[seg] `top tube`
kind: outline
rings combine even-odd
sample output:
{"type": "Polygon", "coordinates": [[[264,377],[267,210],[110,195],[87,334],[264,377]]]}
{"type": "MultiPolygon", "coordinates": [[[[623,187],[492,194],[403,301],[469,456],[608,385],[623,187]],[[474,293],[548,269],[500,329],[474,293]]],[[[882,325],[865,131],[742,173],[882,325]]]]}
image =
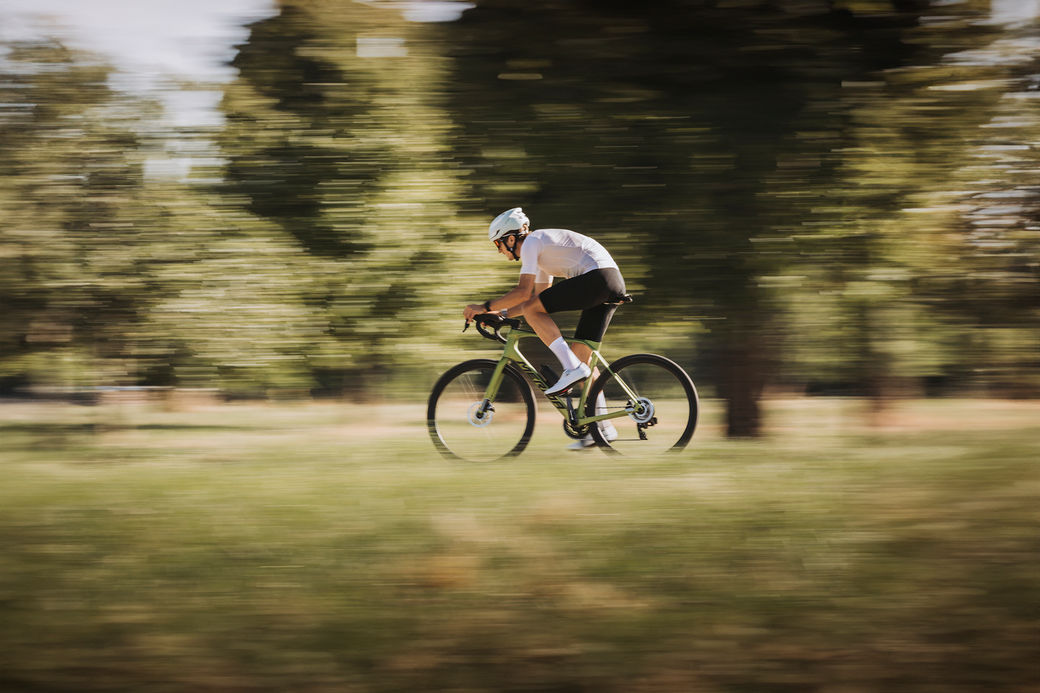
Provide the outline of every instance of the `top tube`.
{"type": "MultiPolygon", "coordinates": [[[[482,316],[478,315],[473,319],[479,333],[486,338],[505,344],[514,343],[522,338],[531,337],[536,337],[537,335],[531,326],[515,318],[497,318],[493,327],[489,321],[481,320],[482,316]],[[507,325],[510,329],[508,335],[502,335],[499,330],[507,325]]],[[[603,342],[601,342],[564,336],[565,341],[570,344],[577,343],[585,344],[594,350],[598,350],[603,342]]]]}

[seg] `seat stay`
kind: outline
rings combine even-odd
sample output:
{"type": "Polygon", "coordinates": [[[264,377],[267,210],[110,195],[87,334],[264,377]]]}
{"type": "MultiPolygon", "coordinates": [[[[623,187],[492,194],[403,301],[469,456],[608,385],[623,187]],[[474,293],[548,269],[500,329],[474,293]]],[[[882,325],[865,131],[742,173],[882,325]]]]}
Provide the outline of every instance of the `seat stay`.
{"type": "Polygon", "coordinates": [[[582,390],[578,410],[579,414],[576,418],[576,424],[583,426],[603,421],[627,416],[636,410],[635,404],[639,396],[619,377],[614,375],[605,364],[603,370],[614,376],[614,380],[621,388],[633,404],[629,407],[611,412],[589,416],[585,416],[579,413],[585,411],[588,395],[592,385],[592,378],[589,378],[582,390]]]}
{"type": "MultiPolygon", "coordinates": [[[[599,366],[602,371],[614,376],[614,380],[621,388],[630,401],[634,403],[638,400],[638,395],[619,377],[610,370],[608,362],[599,350],[601,342],[571,338],[565,338],[569,344],[579,343],[586,345],[592,352],[589,365],[592,370],[599,366]]],[[[630,413],[630,408],[591,416],[585,416],[581,413],[585,411],[588,395],[594,380],[590,377],[586,382],[582,390],[578,408],[577,425],[584,425],[625,416],[630,413]]]]}

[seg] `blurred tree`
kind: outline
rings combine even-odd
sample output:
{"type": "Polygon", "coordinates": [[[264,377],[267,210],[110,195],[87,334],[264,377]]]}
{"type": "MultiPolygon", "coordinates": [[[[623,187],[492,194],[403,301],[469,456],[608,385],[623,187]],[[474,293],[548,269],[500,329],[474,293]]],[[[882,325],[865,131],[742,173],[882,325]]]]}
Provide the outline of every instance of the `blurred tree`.
{"type": "MultiPolygon", "coordinates": [[[[227,191],[243,195],[250,210],[283,226],[313,258],[328,262],[308,302],[329,314],[330,330],[356,358],[350,369],[331,368],[328,375],[366,386],[360,377],[393,362],[399,341],[381,335],[417,318],[437,267],[463,264],[472,249],[448,228],[455,207],[484,219],[510,205],[526,204],[539,225],[569,226],[603,238],[619,257],[634,288],[645,290],[636,311],[651,341],[679,329],[697,339],[684,350],[727,401],[730,435],[755,435],[760,431],[759,396],[773,373],[856,384],[879,397],[893,374],[929,374],[955,346],[935,350],[958,320],[940,315],[922,286],[963,256],[947,242],[948,255],[919,250],[944,235],[937,226],[908,224],[907,206],[943,190],[964,161],[964,139],[989,117],[997,91],[944,101],[940,83],[958,71],[942,66],[943,55],[982,46],[994,33],[978,23],[980,3],[937,9],[923,2],[792,3],[673,1],[638,8],[626,3],[525,4],[511,0],[483,0],[459,22],[433,29],[372,6],[301,2],[282,2],[280,15],[257,24],[236,61],[243,78],[229,90],[225,106],[231,124],[221,143],[230,160],[227,191]],[[458,179],[467,180],[471,193],[460,193],[458,179]]],[[[470,271],[462,283],[480,285],[482,272],[470,271]]]]}
{"type": "Polygon", "coordinates": [[[946,92],[984,94],[992,105],[985,120],[967,137],[963,160],[951,178],[959,184],[932,199],[933,210],[947,212],[947,236],[956,241],[962,273],[936,272],[930,275],[924,296],[958,322],[959,332],[942,376],[983,378],[995,394],[1034,397],[1040,395],[1040,163],[1036,144],[1040,139],[1040,114],[1035,103],[1040,94],[1040,55],[1035,48],[1040,16],[1035,10],[1031,17],[1002,27],[983,44],[948,55],[947,61],[956,72],[969,72],[971,79],[950,80],[938,86],[946,92]]]}
{"type": "MultiPolygon", "coordinates": [[[[987,4],[974,2],[932,8],[928,2],[718,2],[680,0],[636,6],[629,3],[524,3],[513,0],[482,0],[451,29],[458,74],[454,109],[464,130],[459,146],[477,202],[493,210],[525,202],[538,226],[569,226],[605,239],[643,295],[634,309],[645,321],[650,341],[657,325],[687,330],[696,341],[697,379],[714,382],[727,403],[727,431],[738,437],[760,432],[759,398],[769,378],[792,370],[780,365],[795,354],[811,354],[810,377],[857,383],[880,401],[891,376],[930,373],[937,360],[931,348],[949,328],[916,288],[928,271],[945,272],[952,256],[921,250],[936,239],[936,228],[913,227],[904,211],[919,196],[948,189],[952,173],[972,156],[966,145],[990,116],[1000,89],[940,92],[944,80],[963,78],[967,69],[943,64],[943,56],[984,46],[995,34],[983,21],[987,4]]],[[[966,68],[978,79],[987,68],[966,68]]]]}
{"type": "Polygon", "coordinates": [[[326,322],[300,299],[321,267],[306,264],[283,230],[232,209],[190,181],[145,177],[144,162],[160,154],[171,136],[197,138],[200,134],[164,130],[157,105],[108,88],[109,68],[48,41],[13,46],[0,63],[3,72],[0,114],[0,164],[7,173],[0,187],[0,294],[5,309],[0,313],[0,384],[8,390],[45,386],[180,385],[219,387],[230,393],[263,394],[272,389],[306,390],[312,385],[310,364],[335,351],[320,332],[326,322]]]}
{"type": "MultiPolygon", "coordinates": [[[[1007,302],[1008,293],[1036,282],[1019,272],[1018,278],[977,271],[982,254],[962,229],[968,222],[962,192],[977,186],[979,152],[1007,148],[992,123],[1005,122],[1017,99],[1008,99],[1008,60],[995,59],[990,46],[1006,43],[1010,37],[997,26],[985,21],[987,8],[977,3],[930,9],[900,32],[904,44],[914,49],[895,65],[867,76],[867,80],[846,82],[841,107],[845,114],[839,167],[821,208],[831,221],[798,236],[798,246],[805,256],[826,262],[800,263],[791,270],[809,291],[791,290],[787,299],[816,309],[792,314],[794,331],[800,335],[792,361],[821,382],[848,383],[872,396],[878,412],[895,384],[961,381],[991,358],[970,343],[981,336],[978,319],[1009,312],[1036,326],[1036,310],[1007,302]]],[[[981,185],[997,198],[1022,194],[1007,177],[991,169],[981,185]]]]}
{"type": "MultiPolygon", "coordinates": [[[[0,190],[0,290],[4,307],[0,319],[0,378],[8,377],[8,385],[71,385],[81,378],[91,378],[132,351],[131,336],[153,292],[139,270],[147,255],[141,211],[144,203],[141,143],[131,125],[150,106],[117,97],[107,86],[108,69],[71,52],[56,43],[41,41],[13,44],[0,63],[0,166],[5,172],[0,190]]],[[[120,377],[118,365],[111,376],[120,377]]]]}
{"type": "Polygon", "coordinates": [[[222,195],[242,196],[251,212],[280,224],[314,259],[323,259],[322,282],[307,299],[328,315],[328,329],[354,356],[352,363],[328,364],[315,368],[329,390],[363,389],[385,382],[386,369],[397,360],[400,348],[428,309],[429,297],[441,295],[457,276],[443,273],[444,261],[452,256],[451,241],[458,237],[455,214],[458,188],[450,161],[451,123],[437,102],[444,79],[444,61],[425,39],[425,25],[407,23],[398,12],[355,3],[328,3],[285,0],[276,16],[256,23],[234,62],[242,77],[228,88],[224,108],[229,124],[219,142],[229,162],[222,195]]]}
{"type": "Polygon", "coordinates": [[[849,12],[816,3],[674,1],[638,6],[627,3],[529,4],[507,0],[486,0],[457,24],[455,44],[459,71],[456,110],[466,133],[460,144],[476,174],[471,179],[477,198],[496,208],[528,200],[536,217],[604,237],[617,252],[628,276],[647,289],[639,304],[648,328],[664,323],[698,333],[699,374],[714,382],[727,403],[727,430],[736,437],[760,433],[759,396],[783,354],[777,287],[765,279],[779,275],[792,263],[790,233],[808,220],[837,164],[831,152],[840,142],[844,113],[841,97],[841,81],[899,61],[909,49],[898,40],[899,28],[912,25],[917,15],[892,11],[886,20],[861,20],[849,12]]]}
{"type": "Polygon", "coordinates": [[[108,89],[108,69],[48,42],[14,45],[0,57],[0,215],[0,383],[200,384],[253,395],[276,390],[381,393],[432,309],[450,329],[425,355],[433,361],[458,360],[457,313],[461,302],[493,293],[515,279],[515,267],[499,261],[482,236],[488,218],[510,205],[526,206],[536,226],[571,227],[603,240],[618,259],[639,301],[623,313],[611,335],[628,345],[661,349],[694,366],[694,376],[726,398],[729,435],[760,433],[759,399],[767,382],[831,384],[874,395],[879,404],[894,381],[978,382],[1012,394],[1036,394],[1040,332],[1038,214],[1035,20],[1011,26],[987,21],[988,3],[979,0],[935,5],[911,0],[810,1],[670,0],[652,4],[481,0],[456,23],[405,22],[396,4],[282,0],[277,16],[255,23],[235,62],[241,76],[225,92],[226,127],[217,134],[223,164],[184,181],[145,175],[144,164],[172,139],[207,139],[212,133],[164,131],[155,106],[108,89]]]}

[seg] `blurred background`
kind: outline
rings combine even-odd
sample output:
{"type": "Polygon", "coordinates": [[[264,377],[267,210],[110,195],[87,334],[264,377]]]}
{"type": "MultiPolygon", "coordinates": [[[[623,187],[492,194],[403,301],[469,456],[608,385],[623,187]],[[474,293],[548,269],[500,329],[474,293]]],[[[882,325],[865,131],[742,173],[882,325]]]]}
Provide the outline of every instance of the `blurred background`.
{"type": "Polygon", "coordinates": [[[487,222],[506,207],[523,206],[535,227],[569,227],[603,241],[619,262],[637,302],[619,312],[606,344],[609,355],[635,350],[664,352],[687,367],[704,393],[724,399],[727,434],[753,437],[761,432],[760,402],[772,393],[863,396],[880,411],[892,397],[960,395],[1029,398],[1040,396],[1040,2],[1033,0],[662,0],[656,2],[491,0],[408,2],[306,0],[144,1],[4,0],[0,19],[0,397],[92,397],[109,388],[204,389],[229,398],[424,398],[438,372],[470,352],[494,347],[461,330],[461,305],[500,294],[515,282],[517,272],[486,243],[487,222]]]}
{"type": "Polygon", "coordinates": [[[1040,568],[1040,0],[133,0],[0,0],[0,690],[15,692],[435,691],[517,693],[1036,693],[1040,568]],[[641,350],[667,354],[690,371],[705,401],[694,444],[670,459],[569,454],[557,420],[541,424],[523,458],[497,465],[440,461],[422,425],[430,386],[449,365],[498,348],[463,328],[462,305],[506,292],[519,272],[486,241],[491,218],[521,205],[536,227],[568,227],[602,240],[619,262],[636,301],[618,311],[603,347],[608,357],[641,350]]]}

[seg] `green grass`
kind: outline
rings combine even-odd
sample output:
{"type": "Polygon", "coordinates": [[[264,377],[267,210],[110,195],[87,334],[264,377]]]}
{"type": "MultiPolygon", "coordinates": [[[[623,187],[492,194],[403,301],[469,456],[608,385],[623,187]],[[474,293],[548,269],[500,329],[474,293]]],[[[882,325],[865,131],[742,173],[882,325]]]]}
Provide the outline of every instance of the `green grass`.
{"type": "Polygon", "coordinates": [[[685,454],[663,459],[616,459],[597,452],[567,453],[558,421],[547,411],[528,453],[508,462],[473,466],[439,459],[426,437],[422,406],[308,404],[163,407],[152,404],[111,404],[98,407],[3,404],[0,414],[0,691],[730,691],[735,692],[1028,691],[1040,685],[1040,404],[981,401],[904,402],[877,427],[865,426],[855,401],[815,400],[769,403],[770,437],[737,443],[720,438],[717,405],[708,401],[702,427],[685,454]]]}

